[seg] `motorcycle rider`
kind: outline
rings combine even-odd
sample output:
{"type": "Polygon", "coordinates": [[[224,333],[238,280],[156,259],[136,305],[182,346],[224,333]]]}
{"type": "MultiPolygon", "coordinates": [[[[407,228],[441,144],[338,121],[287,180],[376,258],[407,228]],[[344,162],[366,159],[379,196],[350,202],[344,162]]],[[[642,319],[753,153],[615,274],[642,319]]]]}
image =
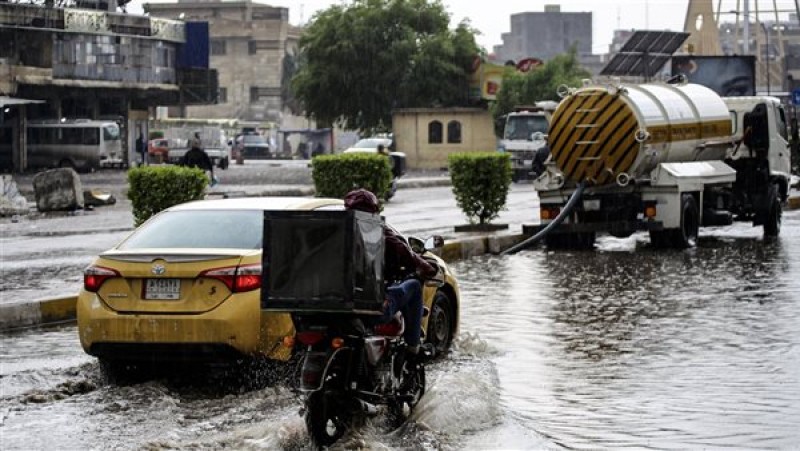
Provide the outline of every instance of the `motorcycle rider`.
{"type": "MultiPolygon", "coordinates": [[[[383,314],[378,321],[385,323],[391,321],[396,312],[402,311],[406,326],[403,335],[404,340],[407,345],[407,352],[411,358],[417,358],[420,351],[421,327],[423,312],[422,286],[419,280],[415,278],[402,279],[412,270],[423,280],[435,277],[439,271],[436,267],[421,257],[411,249],[407,242],[394,228],[384,223],[383,227],[385,244],[384,279],[393,283],[386,288],[386,298],[383,305],[383,314]]],[[[356,189],[346,195],[344,201],[346,210],[357,210],[375,214],[379,212],[379,205],[377,197],[370,191],[363,189],[356,189]]]]}

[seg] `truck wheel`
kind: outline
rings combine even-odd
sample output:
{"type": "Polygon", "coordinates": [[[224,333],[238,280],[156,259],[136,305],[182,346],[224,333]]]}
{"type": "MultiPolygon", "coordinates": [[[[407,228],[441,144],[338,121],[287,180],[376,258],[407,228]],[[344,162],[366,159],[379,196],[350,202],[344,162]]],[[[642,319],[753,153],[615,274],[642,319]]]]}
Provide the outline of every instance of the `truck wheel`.
{"type": "Polygon", "coordinates": [[[228,158],[223,158],[225,159],[221,159],[219,164],[218,167],[223,170],[225,170],[228,168],[229,164],[228,158]]]}
{"type": "Polygon", "coordinates": [[[696,247],[699,230],[699,213],[697,203],[694,197],[690,194],[682,194],[681,199],[681,210],[680,227],[672,231],[672,244],[674,248],[682,249],[696,247]]]}
{"type": "Polygon", "coordinates": [[[766,219],[763,225],[765,237],[776,237],[779,235],[782,221],[782,208],[778,193],[778,189],[776,185],[772,185],[769,190],[768,200],[767,204],[768,208],[766,219]]]}

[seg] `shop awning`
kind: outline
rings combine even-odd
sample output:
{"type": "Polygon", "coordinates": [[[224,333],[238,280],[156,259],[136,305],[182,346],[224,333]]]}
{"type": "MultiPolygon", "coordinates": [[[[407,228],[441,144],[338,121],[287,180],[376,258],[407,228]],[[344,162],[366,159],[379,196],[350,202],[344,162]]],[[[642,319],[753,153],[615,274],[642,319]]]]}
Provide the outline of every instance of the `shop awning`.
{"type": "Polygon", "coordinates": [[[0,96],[0,109],[7,106],[11,106],[27,104],[32,104],[45,103],[45,101],[39,100],[25,99],[13,97],[4,96],[0,96]]]}

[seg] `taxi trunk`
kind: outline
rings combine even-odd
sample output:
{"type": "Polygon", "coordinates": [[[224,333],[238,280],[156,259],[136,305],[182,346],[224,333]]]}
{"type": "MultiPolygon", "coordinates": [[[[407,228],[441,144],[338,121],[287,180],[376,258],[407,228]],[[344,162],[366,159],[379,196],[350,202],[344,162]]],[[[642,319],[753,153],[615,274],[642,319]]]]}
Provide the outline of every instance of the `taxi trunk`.
{"type": "Polygon", "coordinates": [[[120,313],[157,313],[166,314],[207,312],[219,306],[237,292],[251,291],[260,287],[260,263],[242,264],[244,256],[236,252],[225,253],[215,249],[213,253],[191,252],[166,252],[150,253],[145,250],[134,252],[111,252],[104,254],[87,272],[85,282],[87,291],[94,291],[92,284],[97,285],[96,294],[109,308],[120,313]]]}

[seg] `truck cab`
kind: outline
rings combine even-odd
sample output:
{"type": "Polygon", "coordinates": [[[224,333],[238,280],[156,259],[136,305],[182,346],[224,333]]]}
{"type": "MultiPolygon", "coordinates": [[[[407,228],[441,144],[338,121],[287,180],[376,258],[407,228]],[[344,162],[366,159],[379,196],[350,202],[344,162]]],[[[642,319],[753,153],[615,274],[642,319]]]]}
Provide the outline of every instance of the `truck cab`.
{"type": "Polygon", "coordinates": [[[546,137],[552,108],[546,109],[552,102],[547,102],[545,106],[539,105],[527,107],[518,107],[512,112],[506,115],[503,130],[503,134],[498,147],[498,151],[510,153],[512,167],[512,181],[516,182],[535,179],[543,169],[543,164],[547,157],[547,148],[546,137]]]}

